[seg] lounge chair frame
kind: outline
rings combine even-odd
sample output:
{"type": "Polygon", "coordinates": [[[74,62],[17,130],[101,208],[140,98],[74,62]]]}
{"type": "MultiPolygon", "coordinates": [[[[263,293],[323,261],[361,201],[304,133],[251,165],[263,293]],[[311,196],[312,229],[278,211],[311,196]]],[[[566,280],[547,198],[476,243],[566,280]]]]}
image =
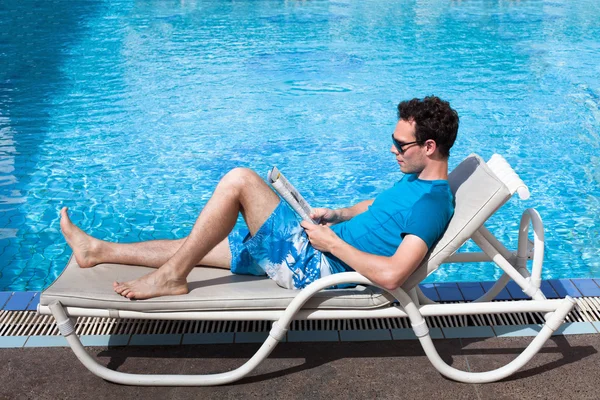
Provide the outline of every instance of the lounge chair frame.
{"type": "MultiPolygon", "coordinates": [[[[555,330],[559,328],[576,303],[572,298],[550,300],[545,297],[540,288],[544,247],[544,227],[538,212],[530,208],[523,212],[520,225],[517,250],[513,253],[504,246],[483,225],[470,237],[483,251],[454,253],[442,263],[457,263],[491,261],[502,270],[503,274],[485,294],[472,302],[464,303],[440,304],[428,298],[417,285],[410,289],[399,288],[387,291],[398,301],[390,306],[370,309],[302,309],[303,305],[318,292],[334,285],[348,283],[377,286],[357,272],[340,273],[321,278],[300,291],[284,310],[258,310],[151,312],[83,308],[64,306],[58,301],[37,307],[40,314],[52,314],[56,320],[60,333],[64,336],[78,358],[91,372],[104,379],[121,384],[152,386],[206,386],[227,384],[243,378],[265,359],[285,336],[292,320],[362,319],[379,318],[408,318],[427,356],[438,371],[448,378],[464,383],[485,383],[500,380],[514,373],[525,365],[541,348],[555,330]],[[259,320],[274,321],[268,337],[253,357],[237,369],[223,373],[204,375],[142,375],[125,373],[109,369],[101,365],[87,353],[75,332],[73,317],[114,317],[135,319],[228,321],[259,320]],[[521,354],[508,364],[498,369],[486,372],[465,372],[452,367],[443,361],[433,344],[425,318],[436,316],[513,313],[517,312],[544,312],[545,323],[537,335],[521,354]],[[532,299],[497,303],[492,301],[511,279],[532,299]],[[533,231],[533,242],[528,239],[530,226],[533,231]],[[527,260],[532,260],[531,274],[527,268],[527,260]]],[[[517,192],[523,199],[529,196],[521,181],[512,185],[511,194],[517,192]]],[[[509,176],[509,181],[515,177],[514,171],[509,176]]]]}

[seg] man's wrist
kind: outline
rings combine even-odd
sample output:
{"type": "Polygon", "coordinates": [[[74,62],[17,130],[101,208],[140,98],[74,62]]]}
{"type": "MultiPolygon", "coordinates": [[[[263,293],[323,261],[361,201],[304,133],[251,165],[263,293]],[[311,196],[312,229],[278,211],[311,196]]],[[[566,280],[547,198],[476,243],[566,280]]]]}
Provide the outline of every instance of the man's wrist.
{"type": "Polygon", "coordinates": [[[350,218],[347,217],[347,208],[340,208],[342,209],[338,209],[334,210],[335,214],[335,221],[336,223],[345,221],[350,218]]]}
{"type": "Polygon", "coordinates": [[[337,257],[336,254],[336,253],[340,254],[340,250],[346,243],[341,238],[337,237],[336,238],[336,239],[330,246],[328,250],[328,252],[332,254],[337,257]]]}

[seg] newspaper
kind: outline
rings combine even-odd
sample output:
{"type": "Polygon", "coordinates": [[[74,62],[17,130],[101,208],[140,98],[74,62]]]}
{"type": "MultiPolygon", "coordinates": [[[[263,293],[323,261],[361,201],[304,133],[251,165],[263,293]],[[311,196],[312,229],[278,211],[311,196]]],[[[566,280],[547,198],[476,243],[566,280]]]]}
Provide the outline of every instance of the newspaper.
{"type": "Polygon", "coordinates": [[[313,210],[306,201],[289,181],[284,176],[275,166],[269,171],[267,178],[268,181],[279,194],[292,208],[302,219],[316,224],[318,222],[309,217],[313,210]]]}

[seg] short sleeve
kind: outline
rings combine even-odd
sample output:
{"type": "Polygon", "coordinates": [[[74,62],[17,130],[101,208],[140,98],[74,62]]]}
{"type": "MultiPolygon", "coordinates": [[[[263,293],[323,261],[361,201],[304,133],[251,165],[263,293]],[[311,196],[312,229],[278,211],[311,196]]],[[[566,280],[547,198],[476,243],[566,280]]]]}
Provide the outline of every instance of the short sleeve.
{"type": "Polygon", "coordinates": [[[438,196],[428,193],[422,197],[416,202],[401,234],[402,238],[408,235],[414,235],[422,239],[427,245],[429,250],[433,245],[442,235],[446,229],[452,215],[451,201],[444,196],[438,196]]]}

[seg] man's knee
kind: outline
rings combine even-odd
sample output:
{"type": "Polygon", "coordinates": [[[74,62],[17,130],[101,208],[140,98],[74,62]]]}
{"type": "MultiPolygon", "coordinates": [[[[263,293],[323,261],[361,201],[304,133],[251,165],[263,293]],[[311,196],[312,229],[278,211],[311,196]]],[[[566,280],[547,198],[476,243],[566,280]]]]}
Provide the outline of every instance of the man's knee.
{"type": "Polygon", "coordinates": [[[242,190],[246,187],[256,185],[257,181],[264,184],[264,182],[257,173],[250,169],[246,168],[234,168],[227,173],[221,180],[221,184],[226,185],[234,189],[242,190]]]}

